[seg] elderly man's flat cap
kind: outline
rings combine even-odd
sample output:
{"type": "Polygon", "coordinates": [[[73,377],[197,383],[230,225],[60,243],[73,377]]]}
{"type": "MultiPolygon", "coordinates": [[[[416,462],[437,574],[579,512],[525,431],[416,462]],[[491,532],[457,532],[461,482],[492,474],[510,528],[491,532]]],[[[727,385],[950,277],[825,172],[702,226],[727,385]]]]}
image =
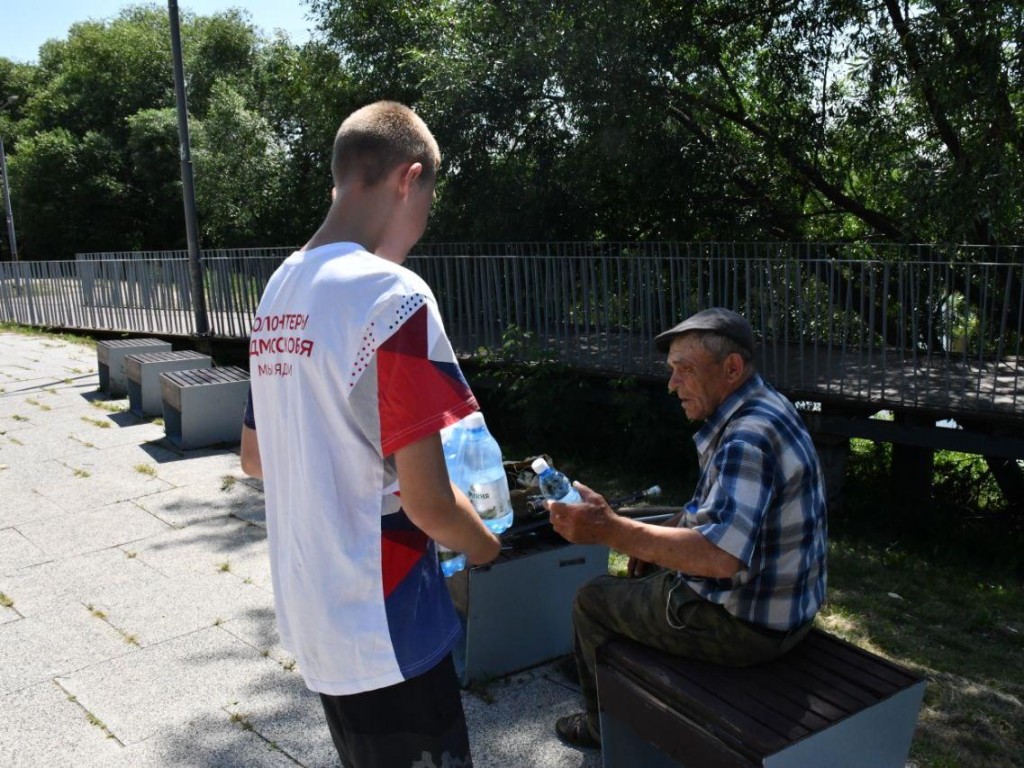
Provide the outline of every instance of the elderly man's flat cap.
{"type": "Polygon", "coordinates": [[[675,338],[690,331],[714,332],[730,339],[753,355],[754,351],[754,336],[749,322],[741,315],[728,309],[716,307],[698,312],[672,328],[658,335],[655,339],[655,346],[661,352],[667,352],[675,338]]]}

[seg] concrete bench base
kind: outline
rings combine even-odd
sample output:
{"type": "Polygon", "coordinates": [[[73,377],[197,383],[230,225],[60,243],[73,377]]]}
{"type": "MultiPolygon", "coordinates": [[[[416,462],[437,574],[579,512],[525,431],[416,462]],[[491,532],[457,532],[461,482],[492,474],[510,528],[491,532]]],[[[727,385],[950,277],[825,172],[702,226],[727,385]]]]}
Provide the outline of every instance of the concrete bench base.
{"type": "Polygon", "coordinates": [[[249,373],[236,365],[221,368],[211,368],[165,372],[160,374],[163,415],[167,438],[180,448],[191,449],[226,443],[240,443],[242,421],[249,385],[249,373]]]}
{"type": "Polygon", "coordinates": [[[592,577],[607,573],[609,552],[606,547],[571,545],[558,538],[558,542],[504,552],[492,564],[467,568],[448,579],[449,590],[464,625],[464,641],[455,650],[455,660],[463,685],[501,676],[545,662],[571,652],[572,635],[571,614],[573,599],[579,586],[592,577]]]}
{"type": "Polygon", "coordinates": [[[127,394],[128,381],[124,369],[124,358],[128,355],[155,352],[170,352],[172,348],[171,343],[152,338],[142,338],[138,339],[109,340],[96,342],[100,390],[112,396],[123,396],[127,394]]]}
{"type": "Polygon", "coordinates": [[[157,352],[127,355],[124,359],[124,368],[127,380],[127,388],[130,411],[140,416],[153,415],[161,415],[163,410],[161,388],[159,376],[162,372],[206,368],[212,367],[212,360],[210,356],[189,350],[176,352],[157,352]]]}
{"type": "Polygon", "coordinates": [[[783,659],[755,667],[731,668],[670,656],[625,640],[611,643],[599,652],[597,670],[604,768],[689,766],[695,768],[787,768],[838,767],[904,768],[926,683],[921,676],[823,632],[814,630],[783,659]]]}

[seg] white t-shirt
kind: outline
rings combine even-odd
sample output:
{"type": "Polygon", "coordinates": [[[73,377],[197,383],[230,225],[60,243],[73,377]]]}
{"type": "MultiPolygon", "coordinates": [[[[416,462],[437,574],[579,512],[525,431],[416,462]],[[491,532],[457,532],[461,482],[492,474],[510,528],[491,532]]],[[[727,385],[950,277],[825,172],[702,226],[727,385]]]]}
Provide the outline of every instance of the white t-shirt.
{"type": "Polygon", "coordinates": [[[332,695],[345,695],[385,687],[424,673],[445,657],[461,631],[432,543],[401,510],[393,452],[462,418],[479,407],[459,368],[429,287],[420,277],[351,243],[336,243],[291,255],[270,278],[254,319],[250,344],[251,395],[264,475],[268,535],[276,613],[283,645],[294,654],[309,689],[332,695]]]}

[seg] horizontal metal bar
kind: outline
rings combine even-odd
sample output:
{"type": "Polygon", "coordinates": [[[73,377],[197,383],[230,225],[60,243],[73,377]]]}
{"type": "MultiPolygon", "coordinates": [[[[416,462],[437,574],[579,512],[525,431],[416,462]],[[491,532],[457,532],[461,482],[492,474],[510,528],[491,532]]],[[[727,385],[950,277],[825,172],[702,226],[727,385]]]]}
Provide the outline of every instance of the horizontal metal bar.
{"type": "Polygon", "coordinates": [[[888,442],[938,450],[947,450],[1001,458],[1024,459],[1024,437],[982,434],[953,428],[917,426],[879,419],[850,417],[817,413],[802,413],[804,420],[812,434],[825,434],[866,439],[878,442],[888,442]]]}

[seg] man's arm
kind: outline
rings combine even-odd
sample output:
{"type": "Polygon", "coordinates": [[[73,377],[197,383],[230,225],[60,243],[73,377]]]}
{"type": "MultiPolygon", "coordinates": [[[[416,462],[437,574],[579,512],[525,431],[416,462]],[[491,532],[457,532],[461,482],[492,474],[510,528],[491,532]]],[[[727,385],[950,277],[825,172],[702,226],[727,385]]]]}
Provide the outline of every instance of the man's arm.
{"type": "Polygon", "coordinates": [[[257,431],[243,424],[242,429],[241,449],[240,454],[242,471],[248,475],[257,478],[262,479],[263,475],[257,431]]]}
{"type": "Polygon", "coordinates": [[[453,486],[448,478],[439,434],[435,433],[397,450],[394,455],[399,478],[402,506],[410,520],[431,538],[452,550],[465,553],[470,564],[481,564],[493,560],[500,551],[500,540],[484,524],[463,493],[453,486]]]}
{"type": "MultiPolygon", "coordinates": [[[[631,577],[642,577],[648,572],[652,564],[635,556],[629,556],[627,564],[627,575],[631,577]]],[[[683,517],[684,512],[681,510],[670,518],[657,524],[668,527],[677,527],[681,518],[683,517]]]]}
{"type": "Polygon", "coordinates": [[[601,544],[641,561],[658,565],[671,570],[680,570],[690,575],[714,578],[730,578],[745,567],[740,560],[716,546],[699,533],[690,529],[651,524],[618,516],[601,495],[577,482],[584,503],[572,504],[548,502],[552,524],[556,531],[573,543],[587,544],[594,543],[601,544]]]}

